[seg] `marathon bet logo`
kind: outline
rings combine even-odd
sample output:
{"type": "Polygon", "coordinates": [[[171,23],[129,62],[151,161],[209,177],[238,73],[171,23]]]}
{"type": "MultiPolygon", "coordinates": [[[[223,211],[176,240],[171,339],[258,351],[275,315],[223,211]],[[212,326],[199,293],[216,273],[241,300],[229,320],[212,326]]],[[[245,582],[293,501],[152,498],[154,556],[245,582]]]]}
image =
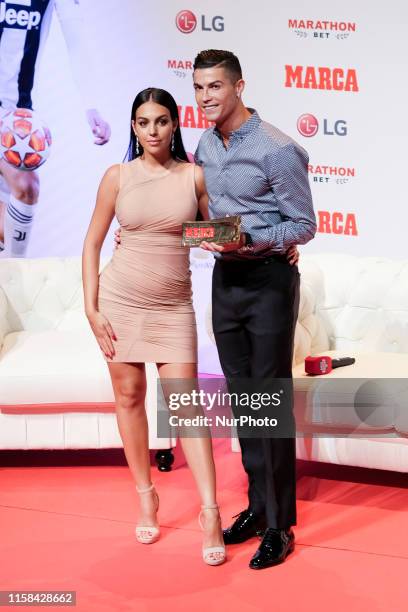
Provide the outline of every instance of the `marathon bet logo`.
{"type": "Polygon", "coordinates": [[[309,35],[316,39],[322,40],[322,39],[326,40],[330,38],[334,39],[343,40],[349,37],[351,34],[356,32],[356,23],[352,22],[321,20],[293,19],[288,19],[288,28],[294,32],[299,38],[307,38],[309,35]]]}
{"type": "Polygon", "coordinates": [[[348,183],[356,176],[356,168],[331,165],[319,164],[314,165],[309,163],[308,167],[308,171],[313,183],[318,183],[323,184],[334,183],[341,185],[348,183]]]}
{"type": "Polygon", "coordinates": [[[355,92],[359,92],[357,77],[356,69],[350,69],[323,67],[306,66],[296,65],[298,66],[285,65],[285,87],[306,88],[313,89],[355,92]]]}

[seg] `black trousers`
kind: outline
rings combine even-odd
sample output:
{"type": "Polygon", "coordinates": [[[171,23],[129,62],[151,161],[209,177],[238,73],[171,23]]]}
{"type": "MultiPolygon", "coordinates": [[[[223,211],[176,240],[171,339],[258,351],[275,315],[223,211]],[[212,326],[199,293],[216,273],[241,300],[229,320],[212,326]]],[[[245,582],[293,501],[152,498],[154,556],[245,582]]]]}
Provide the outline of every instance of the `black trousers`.
{"type": "MultiPolygon", "coordinates": [[[[292,364],[294,336],[299,304],[299,285],[300,277],[297,267],[288,264],[286,258],[278,256],[259,261],[216,261],[213,273],[212,296],[212,320],[216,343],[222,369],[227,381],[232,378],[292,378],[292,364]]],[[[248,494],[250,510],[266,516],[267,526],[277,529],[286,529],[296,524],[296,471],[295,438],[240,438],[242,460],[249,482],[248,494]]],[[[292,410],[293,406],[289,405],[286,409],[292,410]]]]}

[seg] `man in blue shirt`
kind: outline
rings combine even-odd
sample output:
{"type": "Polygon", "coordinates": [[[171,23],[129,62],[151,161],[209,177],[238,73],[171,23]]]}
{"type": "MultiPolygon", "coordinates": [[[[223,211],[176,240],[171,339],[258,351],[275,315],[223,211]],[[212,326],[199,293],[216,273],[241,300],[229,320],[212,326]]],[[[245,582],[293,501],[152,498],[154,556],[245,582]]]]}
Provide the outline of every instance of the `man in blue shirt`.
{"type": "MultiPolygon", "coordinates": [[[[207,117],[216,126],[204,131],[195,154],[196,163],[203,166],[209,198],[210,218],[241,215],[242,231],[239,242],[223,245],[203,242],[201,247],[215,254],[212,296],[213,328],[222,369],[227,380],[281,378],[291,380],[294,336],[299,300],[299,275],[297,267],[289,262],[287,252],[294,245],[306,243],[315,236],[316,224],[308,178],[308,154],[295,142],[275,127],[263,121],[255,110],[245,107],[241,98],[245,86],[238,58],[230,51],[208,50],[199,53],[195,59],[193,79],[197,103],[207,117]]],[[[293,436],[256,439],[249,437],[240,437],[243,466],[248,476],[248,506],[224,533],[225,544],[241,543],[263,531],[263,540],[250,562],[250,568],[260,569],[281,563],[294,548],[294,535],[291,527],[296,524],[295,440],[293,436]]]]}

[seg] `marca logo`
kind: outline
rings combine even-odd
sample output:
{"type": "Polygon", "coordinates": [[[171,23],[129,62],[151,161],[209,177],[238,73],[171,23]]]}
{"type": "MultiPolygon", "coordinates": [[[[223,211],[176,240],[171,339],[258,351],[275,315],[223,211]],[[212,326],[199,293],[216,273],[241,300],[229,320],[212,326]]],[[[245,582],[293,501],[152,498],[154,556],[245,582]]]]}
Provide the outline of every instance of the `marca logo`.
{"type": "MultiPolygon", "coordinates": [[[[193,12],[189,10],[181,10],[176,16],[176,25],[179,31],[183,33],[188,34],[192,32],[196,29],[198,22],[197,18],[193,12]]],[[[220,32],[224,31],[224,18],[221,16],[215,16],[211,18],[205,15],[201,15],[201,31],[213,31],[220,32]]]]}
{"type": "MultiPolygon", "coordinates": [[[[300,116],[297,121],[297,129],[301,135],[308,138],[316,135],[319,130],[319,121],[315,116],[309,113],[305,113],[300,116]]],[[[345,120],[340,119],[333,121],[326,118],[323,121],[323,128],[322,133],[326,136],[346,136],[348,131],[347,124],[345,120]]]]}
{"type": "Polygon", "coordinates": [[[338,68],[305,66],[297,65],[298,66],[285,65],[285,72],[286,76],[285,83],[285,87],[308,88],[313,89],[358,92],[359,90],[356,71],[355,69],[346,69],[338,68]]]}
{"type": "Polygon", "coordinates": [[[198,107],[188,106],[178,106],[179,115],[180,127],[187,128],[207,129],[213,125],[213,122],[210,122],[202,111],[198,107]]]}
{"type": "Polygon", "coordinates": [[[319,233],[332,234],[354,236],[358,236],[356,217],[354,213],[350,213],[323,211],[318,211],[318,228],[317,230],[319,233]]]}
{"type": "MultiPolygon", "coordinates": [[[[41,13],[38,11],[30,11],[23,9],[7,8],[7,3],[4,1],[0,1],[0,23],[6,28],[30,30],[37,27],[40,23],[41,19],[41,13]]],[[[20,4],[20,2],[13,2],[13,4],[20,4]]]]}
{"type": "Polygon", "coordinates": [[[355,168],[336,166],[319,164],[321,165],[316,165],[308,164],[308,171],[312,178],[313,183],[325,183],[334,182],[337,184],[343,184],[347,183],[356,176],[356,172],[355,168]]]}
{"type": "Polygon", "coordinates": [[[193,70],[193,62],[190,60],[186,60],[169,59],[167,62],[167,66],[169,70],[172,70],[175,75],[181,78],[185,78],[188,72],[193,70]]]}
{"type": "Polygon", "coordinates": [[[168,68],[174,69],[191,70],[193,69],[193,62],[190,60],[178,60],[172,59],[174,60],[168,60],[168,68]]]}
{"type": "Polygon", "coordinates": [[[343,40],[347,38],[356,31],[356,23],[352,22],[348,22],[321,20],[289,19],[288,24],[289,29],[294,31],[297,36],[301,38],[307,38],[310,33],[314,38],[323,39],[334,37],[340,40],[343,40]]]}

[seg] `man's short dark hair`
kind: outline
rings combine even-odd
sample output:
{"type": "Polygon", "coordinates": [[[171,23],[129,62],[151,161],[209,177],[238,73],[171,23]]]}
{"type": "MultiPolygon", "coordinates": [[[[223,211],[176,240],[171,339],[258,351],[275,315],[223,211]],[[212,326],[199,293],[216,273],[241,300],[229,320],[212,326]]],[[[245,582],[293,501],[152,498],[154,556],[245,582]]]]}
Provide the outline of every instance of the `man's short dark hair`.
{"type": "Polygon", "coordinates": [[[231,79],[234,83],[238,80],[242,78],[242,71],[240,63],[236,55],[230,51],[213,49],[200,51],[194,61],[194,70],[216,67],[223,67],[229,74],[231,79]]]}

